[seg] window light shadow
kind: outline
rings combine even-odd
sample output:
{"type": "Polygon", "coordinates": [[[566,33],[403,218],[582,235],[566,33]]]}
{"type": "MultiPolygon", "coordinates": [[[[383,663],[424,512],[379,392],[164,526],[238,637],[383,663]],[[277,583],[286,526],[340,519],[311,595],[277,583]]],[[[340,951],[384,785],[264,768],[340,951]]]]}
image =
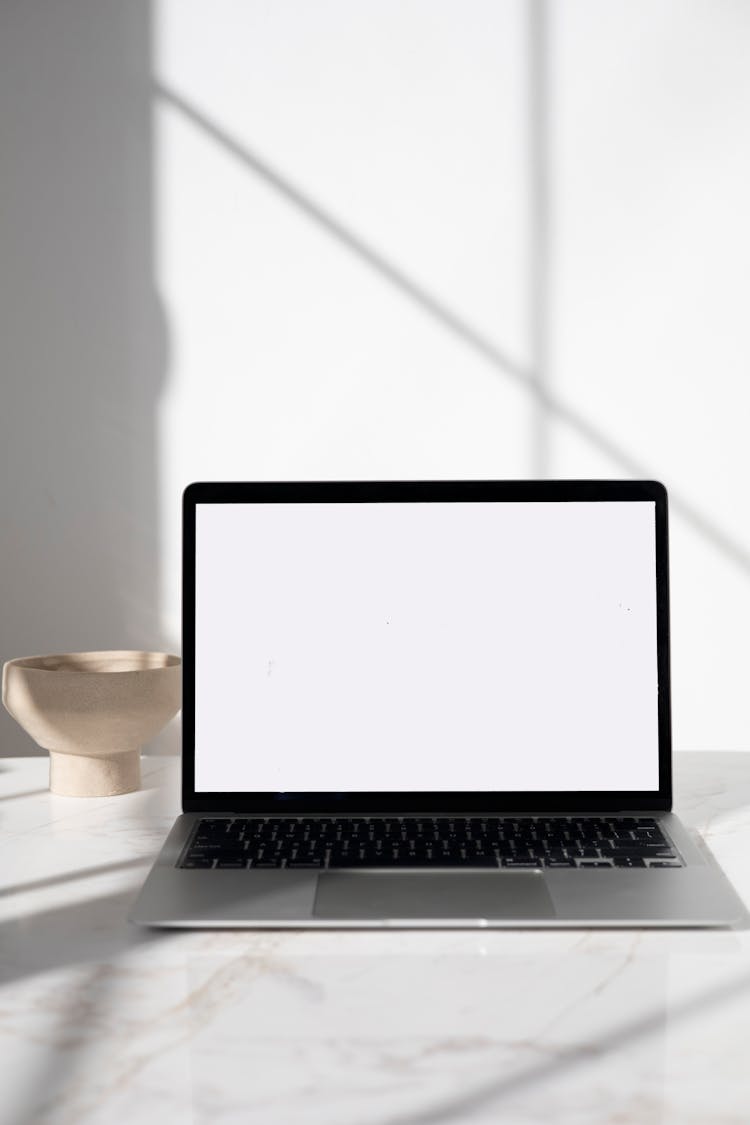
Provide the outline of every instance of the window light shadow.
{"type": "Polygon", "coordinates": [[[489,1082],[469,1093],[447,1099],[442,1105],[392,1118],[389,1125],[440,1125],[466,1119],[481,1111],[492,1109],[499,1113],[501,1099],[513,1095],[542,1081],[547,1082],[582,1065],[588,1066],[630,1046],[642,1038],[653,1035],[688,1019],[693,1019],[727,1002],[733,1001],[750,988],[750,975],[746,974],[734,980],[667,1009],[662,1007],[599,1036],[593,1041],[562,1047],[544,1054],[543,1059],[506,1078],[489,1082]]]}
{"type": "Polygon", "coordinates": [[[0,802],[32,797],[49,792],[47,788],[39,788],[39,789],[29,790],[17,793],[3,794],[0,798],[0,802]]]}
{"type": "MultiPolygon", "coordinates": [[[[657,474],[640,462],[583,414],[553,394],[535,371],[519,363],[393,262],[382,254],[248,147],[241,143],[218,124],[172,89],[157,81],[153,88],[155,97],[170,107],[226,152],[231,155],[373,271],[399,291],[422,311],[478,354],[496,370],[524,388],[547,417],[563,423],[589,445],[615,463],[626,476],[650,479],[657,474]]],[[[684,498],[670,491],[671,509],[729,561],[750,575],[750,551],[684,498]]],[[[540,324],[537,334],[544,331],[540,324]]]]}
{"type": "MultiPolygon", "coordinates": [[[[0,898],[40,890],[47,887],[59,885],[101,875],[150,865],[153,861],[152,857],[143,857],[113,863],[74,870],[60,874],[7,887],[0,888],[0,898]]],[[[29,794],[18,794],[22,796],[29,794]]]]}
{"type": "Polygon", "coordinates": [[[137,946],[167,939],[170,931],[156,931],[130,925],[127,919],[128,911],[142,879],[123,889],[103,896],[76,900],[66,904],[12,917],[0,922],[0,947],[4,951],[0,983],[4,986],[48,972],[57,972],[72,966],[103,962],[114,963],[120,955],[137,946]]]}
{"type": "MultiPolygon", "coordinates": [[[[23,1107],[17,1121],[49,1121],[69,1098],[77,1110],[82,1102],[85,1111],[69,1120],[85,1120],[99,1094],[87,1075],[93,1039],[87,1028],[106,1026],[106,1020],[112,1018],[114,986],[123,972],[117,961],[137,947],[155,948],[172,937],[170,932],[144,929],[127,924],[127,913],[136,888],[132,887],[110,895],[94,898],[0,922],[0,948],[4,949],[1,981],[5,986],[43,974],[75,969],[55,986],[55,1007],[60,1013],[49,1049],[39,1055],[37,1066],[19,1094],[23,1107]]],[[[110,870],[128,865],[112,864],[110,870]]]]}

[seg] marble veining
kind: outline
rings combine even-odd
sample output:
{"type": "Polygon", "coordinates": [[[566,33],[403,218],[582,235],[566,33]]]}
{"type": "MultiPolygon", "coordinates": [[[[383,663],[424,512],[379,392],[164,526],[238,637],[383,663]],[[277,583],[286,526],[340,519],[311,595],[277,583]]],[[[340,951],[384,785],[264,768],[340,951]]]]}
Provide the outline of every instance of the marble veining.
{"type": "MultiPolygon", "coordinates": [[[[415,1125],[555,1122],[564,1125],[746,1125],[750,1118],[750,945],[747,931],[599,931],[149,932],[127,925],[127,910],[179,808],[179,772],[176,760],[144,759],[144,790],[110,800],[54,797],[47,791],[45,759],[0,759],[0,1033],[4,1077],[0,1111],[2,1125],[102,1125],[111,1123],[225,1125],[415,1125]]],[[[750,902],[750,754],[694,753],[677,755],[676,808],[687,825],[702,835],[745,901],[750,902]]]]}

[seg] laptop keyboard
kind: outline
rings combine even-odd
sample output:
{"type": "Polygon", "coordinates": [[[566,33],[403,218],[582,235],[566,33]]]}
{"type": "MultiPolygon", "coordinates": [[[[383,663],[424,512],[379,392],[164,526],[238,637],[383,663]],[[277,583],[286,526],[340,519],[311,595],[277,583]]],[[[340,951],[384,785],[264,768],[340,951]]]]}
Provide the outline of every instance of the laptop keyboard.
{"type": "Polygon", "coordinates": [[[383,818],[234,818],[200,819],[179,866],[194,869],[407,867],[534,868],[666,868],[684,865],[653,817],[596,818],[459,817],[383,818]]]}

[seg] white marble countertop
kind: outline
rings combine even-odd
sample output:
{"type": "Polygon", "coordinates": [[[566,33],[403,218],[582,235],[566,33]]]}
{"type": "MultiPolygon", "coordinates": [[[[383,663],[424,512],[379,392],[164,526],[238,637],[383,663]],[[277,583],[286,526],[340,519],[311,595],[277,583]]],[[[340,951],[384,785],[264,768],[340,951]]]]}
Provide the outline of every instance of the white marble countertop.
{"type": "MultiPolygon", "coordinates": [[[[750,1122],[750,931],[724,931],[174,932],[144,932],[126,923],[127,910],[179,808],[178,763],[171,758],[144,759],[144,791],[115,799],[73,799],[48,794],[45,759],[0,759],[0,1044],[3,1076],[0,1111],[2,1125],[118,1123],[169,1125],[307,1125],[428,1125],[453,1122],[576,1125],[738,1125],[750,1122]]],[[[741,895],[750,903],[750,754],[678,754],[676,808],[689,827],[699,829],[741,895]]]]}

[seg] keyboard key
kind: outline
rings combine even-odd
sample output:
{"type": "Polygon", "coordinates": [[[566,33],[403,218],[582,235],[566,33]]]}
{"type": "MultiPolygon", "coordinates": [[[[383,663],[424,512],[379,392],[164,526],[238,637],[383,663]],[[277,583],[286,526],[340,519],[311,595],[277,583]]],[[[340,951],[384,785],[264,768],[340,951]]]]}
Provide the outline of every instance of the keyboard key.
{"type": "Polygon", "coordinates": [[[609,858],[624,858],[642,856],[648,853],[640,846],[618,846],[610,848],[601,848],[602,855],[606,855],[609,858]]]}
{"type": "MultiPolygon", "coordinates": [[[[429,866],[438,867],[446,866],[451,867],[484,868],[498,868],[498,862],[495,857],[483,856],[468,856],[464,858],[460,856],[440,856],[430,862],[429,866]]],[[[425,866],[424,860],[419,860],[409,861],[411,866],[425,866]]]]}
{"type": "Polygon", "coordinates": [[[347,858],[343,856],[331,856],[328,866],[332,868],[365,867],[383,867],[436,868],[447,867],[486,868],[497,868],[498,864],[494,858],[486,857],[470,857],[465,859],[460,857],[446,857],[442,856],[432,859],[418,856],[406,858],[396,858],[392,856],[383,855],[379,857],[373,856],[347,858]]]}

